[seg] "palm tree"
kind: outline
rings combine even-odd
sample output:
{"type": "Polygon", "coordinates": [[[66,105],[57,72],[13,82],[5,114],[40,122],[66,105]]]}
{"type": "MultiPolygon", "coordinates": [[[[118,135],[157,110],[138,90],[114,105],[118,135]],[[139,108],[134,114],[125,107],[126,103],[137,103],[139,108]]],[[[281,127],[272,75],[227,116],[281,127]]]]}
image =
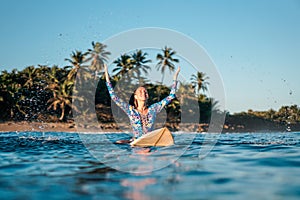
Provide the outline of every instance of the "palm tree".
{"type": "Polygon", "coordinates": [[[1,119],[5,118],[10,119],[17,115],[16,113],[19,111],[22,113],[23,112],[20,108],[18,103],[19,95],[20,97],[19,92],[22,88],[21,84],[20,83],[20,75],[16,69],[15,69],[10,73],[6,70],[2,71],[0,77],[1,77],[0,82],[0,111],[2,112],[1,119]]]}
{"type": "Polygon", "coordinates": [[[22,78],[24,83],[23,82],[23,87],[25,87],[29,89],[33,87],[34,84],[37,80],[37,73],[38,69],[33,66],[28,66],[30,67],[26,67],[21,73],[22,74],[21,77],[22,78]]]}
{"type": "Polygon", "coordinates": [[[36,75],[39,80],[39,85],[43,87],[44,89],[47,86],[48,82],[47,82],[49,78],[48,76],[51,70],[51,68],[46,65],[38,65],[37,72],[36,70],[36,75]]]}
{"type": "Polygon", "coordinates": [[[19,82],[19,80],[17,80],[13,77],[13,73],[9,73],[7,70],[3,70],[1,73],[1,78],[0,85],[2,89],[6,89],[6,91],[8,87],[15,82],[19,82]]]}
{"type": "Polygon", "coordinates": [[[66,73],[69,72],[57,66],[53,66],[47,74],[46,76],[46,80],[48,84],[47,89],[53,90],[61,86],[58,86],[66,80],[67,80],[71,82],[75,81],[73,80],[68,80],[67,77],[68,74],[66,73]]]}
{"type": "Polygon", "coordinates": [[[51,89],[53,93],[53,97],[49,99],[47,103],[49,103],[48,110],[49,110],[52,108],[56,111],[58,107],[58,105],[61,111],[61,115],[59,119],[61,122],[65,117],[66,111],[71,109],[72,107],[72,88],[74,83],[72,81],[66,80],[61,84],[55,86],[57,87],[47,89],[51,89]]]}
{"type": "Polygon", "coordinates": [[[186,83],[180,82],[180,87],[178,89],[178,94],[181,94],[180,97],[181,104],[183,105],[185,104],[185,100],[189,99],[194,100],[195,100],[195,97],[193,97],[190,95],[192,92],[192,85],[188,83],[186,83]]]}
{"type": "Polygon", "coordinates": [[[80,69],[84,69],[82,70],[87,71],[86,66],[82,66],[83,63],[86,62],[85,58],[88,53],[89,52],[83,53],[80,51],[75,50],[77,51],[71,53],[71,59],[66,58],[65,60],[71,63],[73,65],[71,66],[64,67],[67,69],[71,69],[67,77],[69,81],[70,80],[74,80],[76,77],[76,75],[79,75],[80,77],[80,73],[78,74],[77,74],[80,69]]]}
{"type": "Polygon", "coordinates": [[[51,69],[51,68],[46,65],[38,65],[38,72],[36,73],[44,74],[44,75],[48,73],[51,69]]]}
{"type": "Polygon", "coordinates": [[[208,86],[209,84],[206,80],[210,79],[208,78],[210,77],[207,77],[205,73],[201,72],[197,72],[196,76],[194,73],[191,78],[192,79],[190,79],[195,92],[196,94],[196,90],[198,94],[201,89],[204,92],[208,90],[208,86]],[[197,91],[196,89],[197,87],[197,91]]]}
{"type": "Polygon", "coordinates": [[[128,54],[124,54],[119,57],[121,58],[119,58],[113,62],[117,66],[112,71],[117,73],[115,75],[118,77],[122,77],[129,78],[128,73],[133,67],[133,61],[131,57],[132,56],[126,55],[128,54]]]}
{"type": "Polygon", "coordinates": [[[95,72],[95,78],[97,75],[99,70],[100,72],[104,67],[104,62],[107,62],[108,58],[108,57],[111,53],[105,50],[107,47],[106,45],[99,42],[94,43],[93,41],[92,44],[93,49],[88,49],[88,54],[91,56],[85,61],[89,61],[92,60],[90,67],[90,71],[91,70],[95,72]]]}
{"type": "Polygon", "coordinates": [[[23,88],[21,83],[23,82],[22,79],[23,74],[18,71],[17,69],[13,69],[10,73],[5,70],[1,72],[0,88],[1,94],[0,98],[2,101],[2,103],[0,99],[1,104],[5,106],[4,110],[6,110],[6,113],[2,115],[5,117],[9,117],[10,119],[15,118],[19,118],[26,115],[26,113],[21,103],[25,98],[25,97],[22,92],[26,89],[24,88],[23,88]]]}
{"type": "Polygon", "coordinates": [[[163,50],[162,48],[163,54],[158,53],[156,58],[158,61],[157,66],[156,64],[157,69],[161,71],[162,75],[162,79],[161,83],[163,83],[166,67],[167,69],[168,67],[170,72],[174,71],[175,67],[174,62],[178,63],[179,61],[180,60],[172,57],[176,54],[176,51],[173,51],[172,48],[165,46],[163,50]]]}
{"type": "Polygon", "coordinates": [[[135,67],[134,66],[134,71],[136,72],[139,83],[141,80],[141,72],[142,70],[145,74],[146,75],[148,74],[148,70],[151,69],[150,66],[146,65],[146,64],[151,62],[151,60],[146,58],[148,54],[147,53],[143,53],[142,50],[137,50],[137,51],[133,53],[131,57],[132,57],[132,62],[135,67]]]}

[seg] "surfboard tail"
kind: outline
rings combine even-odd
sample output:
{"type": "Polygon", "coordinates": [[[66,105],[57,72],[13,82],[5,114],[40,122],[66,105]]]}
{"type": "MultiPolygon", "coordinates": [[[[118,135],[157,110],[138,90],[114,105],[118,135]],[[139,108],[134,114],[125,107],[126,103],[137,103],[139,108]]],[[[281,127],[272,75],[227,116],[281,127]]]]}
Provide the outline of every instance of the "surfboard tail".
{"type": "Polygon", "coordinates": [[[161,146],[161,147],[165,146],[169,146],[174,144],[174,140],[172,135],[170,131],[165,127],[164,128],[158,129],[148,133],[149,134],[144,135],[130,143],[131,146],[147,147],[148,146],[161,146]]]}

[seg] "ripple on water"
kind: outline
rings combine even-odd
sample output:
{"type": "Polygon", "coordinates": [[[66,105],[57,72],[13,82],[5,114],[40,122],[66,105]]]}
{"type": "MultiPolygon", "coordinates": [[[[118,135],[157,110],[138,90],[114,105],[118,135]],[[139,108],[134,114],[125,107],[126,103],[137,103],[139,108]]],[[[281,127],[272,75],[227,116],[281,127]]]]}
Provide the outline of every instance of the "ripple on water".
{"type": "MultiPolygon", "coordinates": [[[[30,199],[53,198],[98,198],[113,199],[139,197],[146,199],[156,198],[179,199],[246,199],[250,198],[263,199],[280,199],[291,198],[298,199],[300,195],[299,189],[300,185],[299,175],[300,157],[299,133],[293,133],[221,134],[211,152],[203,160],[198,157],[205,139],[210,138],[203,134],[197,134],[182,156],[165,168],[145,174],[124,173],[116,170],[93,157],[81,140],[78,134],[56,133],[20,132],[0,133],[0,195],[9,199],[26,198],[30,199]]],[[[159,159],[169,156],[188,143],[190,136],[178,133],[175,137],[175,146],[168,148],[156,148],[154,158],[159,159]]],[[[110,154],[110,162],[116,163],[120,162],[110,150],[106,148],[106,142],[94,141],[94,147],[110,154]]],[[[112,141],[128,138],[128,134],[107,134],[107,138],[112,141]]],[[[129,146],[123,145],[118,148],[128,154],[132,151],[129,146]]]]}

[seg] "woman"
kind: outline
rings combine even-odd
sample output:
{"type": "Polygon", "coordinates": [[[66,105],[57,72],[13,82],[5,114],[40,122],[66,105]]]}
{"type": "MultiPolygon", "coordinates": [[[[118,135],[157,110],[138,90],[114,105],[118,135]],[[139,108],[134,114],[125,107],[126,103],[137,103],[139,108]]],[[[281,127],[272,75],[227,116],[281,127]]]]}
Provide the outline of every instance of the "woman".
{"type": "Polygon", "coordinates": [[[175,93],[177,82],[177,78],[180,71],[180,66],[177,70],[174,75],[173,82],[170,94],[165,98],[159,102],[153,104],[148,107],[147,102],[149,96],[146,89],[142,87],[137,88],[133,94],[131,104],[126,103],[115,95],[113,88],[110,81],[107,67],[105,64],[105,70],[106,84],[110,95],[113,101],[129,116],[130,122],[132,126],[134,138],[135,139],[153,130],[156,117],[156,114],[162,110],[164,106],[168,105],[175,97],[175,93]]]}

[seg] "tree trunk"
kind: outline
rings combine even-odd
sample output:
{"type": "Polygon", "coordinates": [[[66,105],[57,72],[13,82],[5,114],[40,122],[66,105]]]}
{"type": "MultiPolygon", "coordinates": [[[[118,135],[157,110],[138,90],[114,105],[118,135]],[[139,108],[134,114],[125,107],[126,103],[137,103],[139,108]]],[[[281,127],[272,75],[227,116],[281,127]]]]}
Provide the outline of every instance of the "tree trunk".
{"type": "Polygon", "coordinates": [[[65,112],[65,107],[64,102],[61,106],[62,114],[61,112],[61,117],[59,119],[61,122],[64,118],[65,112]]]}

